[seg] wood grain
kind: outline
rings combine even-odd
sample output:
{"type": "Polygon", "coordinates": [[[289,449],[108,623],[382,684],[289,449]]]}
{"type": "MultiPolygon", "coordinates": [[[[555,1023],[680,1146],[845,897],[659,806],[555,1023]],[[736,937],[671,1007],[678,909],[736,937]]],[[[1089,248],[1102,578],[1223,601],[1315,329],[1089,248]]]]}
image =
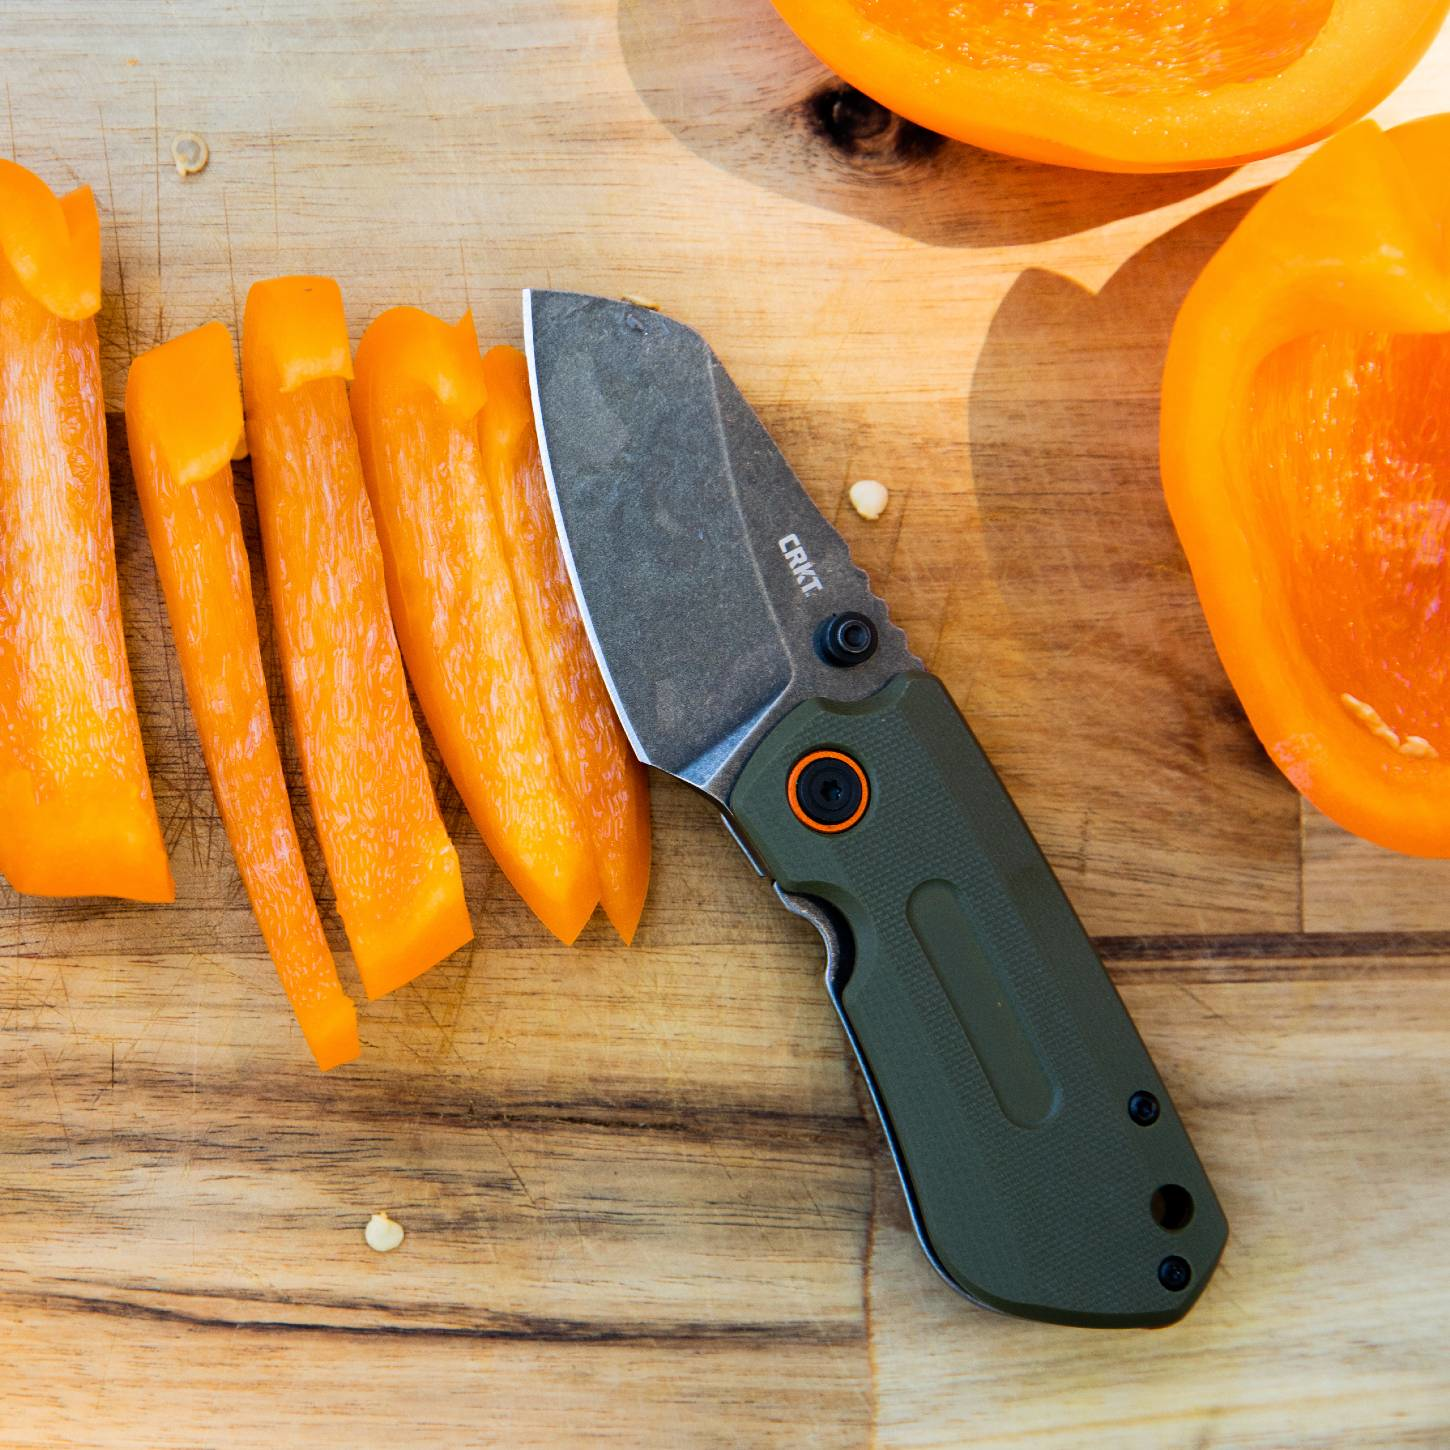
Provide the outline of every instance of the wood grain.
{"type": "MultiPolygon", "coordinates": [[[[439,775],[479,934],[471,949],[362,1015],[363,1061],[321,1079],[296,1036],[241,890],[196,745],[117,431],[112,434],[118,546],[138,704],[180,892],[172,908],[0,899],[0,1446],[180,1447],[459,1445],[1345,1447],[1449,1444],[1450,932],[1444,867],[1378,853],[1305,810],[1256,745],[1213,653],[1156,486],[1154,393],[1176,302],[1255,193],[1295,158],[1196,177],[1110,178],[1032,166],[949,143],[856,104],[757,0],[540,0],[171,4],[10,1],[0,10],[1,148],[58,186],[91,182],[106,226],[102,359],[112,409],[134,352],[214,316],[233,324],[253,278],[306,269],[339,275],[355,331],[397,301],[476,315],[485,341],[519,339],[517,288],[532,283],[644,294],[705,330],[919,647],[966,707],[1094,932],[1215,1178],[1235,1230],[1220,1276],[1185,1324],[1147,1337],[1045,1329],[974,1312],[935,1284],[909,1237],[896,1188],[822,992],[816,939],[780,909],[696,796],[655,783],[656,885],[633,951],[595,922],[572,952],[553,946],[510,892],[439,775]],[[867,525],[843,501],[863,475],[891,487],[887,515],[867,525]],[[360,1230],[378,1207],[409,1229],[396,1255],[372,1255],[360,1230]],[[203,133],[212,163],[185,181],[169,165],[171,136],[203,133]]],[[[1380,114],[1397,121],[1445,104],[1450,42],[1444,38],[1380,114]]],[[[290,779],[298,784],[259,576],[264,643],[290,779]]],[[[335,945],[343,947],[301,794],[298,821],[335,945]]],[[[246,468],[240,498],[256,561],[246,468]]]]}
{"type": "Polygon", "coordinates": [[[1450,955],[1280,959],[1270,973],[1262,957],[1139,962],[1118,976],[1128,1007],[1171,1080],[1208,1164],[1234,1166],[1216,1177],[1234,1235],[1215,1282],[1189,1320],[1124,1345],[1109,1338],[1038,1329],[1005,1318],[973,1319],[970,1351],[963,1341],[964,1311],[930,1290],[883,1169],[869,1279],[878,1392],[878,1444],[895,1447],[1044,1447],[1110,1445],[1128,1450],[1194,1450],[1200,1446],[1443,1446],[1450,1395],[1450,1364],[1443,1352],[1450,1312],[1438,1266],[1450,1251],[1450,1221],[1442,1212],[1450,1089],[1443,1066],[1450,1043],[1450,955]]]}

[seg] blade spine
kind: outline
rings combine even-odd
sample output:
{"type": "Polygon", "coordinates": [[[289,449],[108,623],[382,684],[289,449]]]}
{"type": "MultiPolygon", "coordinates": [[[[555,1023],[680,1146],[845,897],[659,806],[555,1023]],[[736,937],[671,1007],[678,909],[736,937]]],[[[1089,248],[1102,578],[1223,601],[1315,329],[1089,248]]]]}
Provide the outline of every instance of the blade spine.
{"type": "Polygon", "coordinates": [[[579,577],[572,547],[560,504],[549,452],[548,439],[542,414],[534,335],[533,298],[535,289],[526,287],[523,291],[523,331],[536,435],[558,541],[591,650],[621,725],[637,758],[646,765],[650,764],[649,752],[644,749],[626,710],[609,667],[607,656],[597,635],[584,589],[579,577]]]}

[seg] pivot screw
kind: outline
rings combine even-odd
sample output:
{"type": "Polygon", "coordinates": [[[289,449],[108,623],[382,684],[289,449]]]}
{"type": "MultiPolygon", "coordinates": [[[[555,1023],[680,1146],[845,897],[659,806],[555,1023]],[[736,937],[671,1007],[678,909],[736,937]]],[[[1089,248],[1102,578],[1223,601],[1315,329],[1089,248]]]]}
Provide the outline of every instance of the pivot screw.
{"type": "Polygon", "coordinates": [[[839,833],[855,825],[864,815],[869,799],[869,786],[865,773],[857,762],[840,751],[818,750],[802,758],[791,771],[787,785],[787,794],[792,813],[806,826],[825,833],[839,833]]]}
{"type": "Polygon", "coordinates": [[[1155,1095],[1145,1090],[1134,1091],[1128,1101],[1128,1113],[1133,1122],[1140,1126],[1150,1126],[1158,1119],[1160,1112],[1160,1105],[1155,1095]]]}

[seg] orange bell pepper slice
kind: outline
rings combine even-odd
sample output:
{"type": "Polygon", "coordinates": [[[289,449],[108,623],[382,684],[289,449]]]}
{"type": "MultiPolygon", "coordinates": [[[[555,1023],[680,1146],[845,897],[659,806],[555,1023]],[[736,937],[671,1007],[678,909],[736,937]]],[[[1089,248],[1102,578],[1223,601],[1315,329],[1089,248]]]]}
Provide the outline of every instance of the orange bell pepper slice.
{"type": "Polygon", "coordinates": [[[141,355],[132,362],[126,387],[125,416],[133,473],[166,602],[188,697],[220,811],[263,936],[310,1048],[322,1071],[351,1060],[360,1052],[355,1007],[340,985],[301,854],[273,728],[261,657],[246,550],[234,494],[230,462],[243,436],[242,406],[230,336],[223,325],[212,322],[141,355]]]}
{"type": "Polygon", "coordinates": [[[650,873],[650,824],[647,776],[620,725],[590,646],[558,540],[537,442],[526,358],[517,349],[500,345],[483,357],[487,399],[479,421],[487,481],[512,574],[523,628],[557,758],[590,837],[605,912],[626,944],[632,940],[645,903],[650,873]]]}
{"type": "Polygon", "coordinates": [[[94,314],[100,303],[99,225],[93,198],[86,187],[57,200],[39,179],[10,162],[0,162],[0,871],[22,892],[54,896],[115,896],[150,902],[172,901],[174,886],[151,792],[123,636],[112,523],[103,395],[94,314]]]}
{"type": "Polygon", "coordinates": [[[484,372],[470,315],[453,327],[415,308],[394,308],[373,321],[359,346],[352,402],[368,485],[379,526],[396,620],[411,679],[454,782],[490,851],[516,890],[546,926],[567,944],[575,939],[599,901],[599,883],[588,838],[556,759],[515,600],[512,577],[489,491],[475,422],[485,397],[484,372]]]}
{"type": "Polygon", "coordinates": [[[344,382],[352,373],[341,294],[334,280],[319,277],[286,277],[254,284],[247,298],[243,330],[243,380],[249,441],[274,618],[313,816],[342,918],[368,998],[378,998],[412,979],[472,938],[458,858],[438,813],[389,612],[382,555],[366,490],[344,382]]]}
{"type": "Polygon", "coordinates": [[[1447,114],[1382,132],[1369,121],[1338,135],[1262,198],[1203,271],[1176,320],[1166,364],[1161,413],[1161,463],[1166,495],[1218,652],[1257,733],[1279,768],[1314,804],[1349,830],[1404,853],[1450,856],[1450,405],[1450,118],[1447,114]]]}
{"type": "Polygon", "coordinates": [[[1432,42],[1446,15],[1446,0],[1171,0],[1159,4],[1064,0],[1004,4],[981,0],[773,0],[779,13],[825,64],[880,103],[927,128],[988,149],[1059,165],[1120,172],[1181,171],[1222,167],[1300,147],[1364,115],[1397,86],[1432,42]]]}

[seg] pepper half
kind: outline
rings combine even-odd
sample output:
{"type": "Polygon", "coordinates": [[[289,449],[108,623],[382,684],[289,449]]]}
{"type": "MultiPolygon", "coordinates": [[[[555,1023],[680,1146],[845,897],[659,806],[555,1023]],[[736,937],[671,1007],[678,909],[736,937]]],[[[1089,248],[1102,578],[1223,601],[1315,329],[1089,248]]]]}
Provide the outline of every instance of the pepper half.
{"type": "Polygon", "coordinates": [[[650,825],[648,780],[620,725],[590,645],[559,544],[537,441],[526,359],[515,347],[493,347],[482,360],[488,397],[478,420],[485,476],[511,572],[522,626],[559,765],[590,836],[604,910],[624,942],[631,942],[643,911],[650,875],[650,825]]]}
{"type": "Polygon", "coordinates": [[[1122,172],[1180,171],[1221,167],[1292,149],[1329,134],[1366,113],[1402,81],[1433,39],[1446,15],[1446,0],[1166,0],[1157,4],[1080,0],[959,0],[773,0],[778,12],[824,63],[872,98],[925,127],[987,149],[1066,166],[1122,172]]]}
{"type": "Polygon", "coordinates": [[[0,869],[18,891],[51,896],[113,896],[151,902],[172,901],[175,891],[156,812],[140,734],[123,634],[113,533],[103,396],[94,314],[100,305],[99,222],[88,187],[57,199],[37,177],[8,161],[0,161],[0,869]]]}
{"type": "Polygon", "coordinates": [[[524,632],[495,502],[490,496],[476,425],[487,391],[471,315],[452,327],[417,308],[393,308],[372,322],[359,346],[352,402],[369,490],[381,536],[395,618],[414,688],[455,783],[482,837],[512,885],[544,924],[566,944],[575,940],[600,898],[590,841],[555,753],[524,632]]]}
{"type": "Polygon", "coordinates": [[[1161,464],[1166,496],[1220,657],[1261,740],[1279,768],[1315,805],[1348,829],[1389,848],[1424,856],[1450,856],[1450,177],[1450,114],[1383,131],[1368,121],[1337,136],[1261,199],[1200,275],[1176,320],[1166,363],[1161,412],[1161,464]]]}
{"type": "Polygon", "coordinates": [[[350,1061],[360,1052],[355,1007],[341,987],[303,861],[275,738],[259,644],[248,560],[233,488],[231,461],[243,436],[242,406],[230,336],[220,323],[211,323],[138,356],[130,367],[124,405],[132,467],[193,715],[220,811],[263,936],[309,1046],[322,1070],[350,1061]]]}
{"type": "Polygon", "coordinates": [[[345,389],[352,372],[341,292],[332,279],[302,276],[259,282],[248,291],[243,330],[243,380],[249,440],[272,607],[313,815],[341,915],[367,995],[375,999],[412,979],[472,938],[458,858],[438,813],[389,611],[383,563],[345,389]]]}

